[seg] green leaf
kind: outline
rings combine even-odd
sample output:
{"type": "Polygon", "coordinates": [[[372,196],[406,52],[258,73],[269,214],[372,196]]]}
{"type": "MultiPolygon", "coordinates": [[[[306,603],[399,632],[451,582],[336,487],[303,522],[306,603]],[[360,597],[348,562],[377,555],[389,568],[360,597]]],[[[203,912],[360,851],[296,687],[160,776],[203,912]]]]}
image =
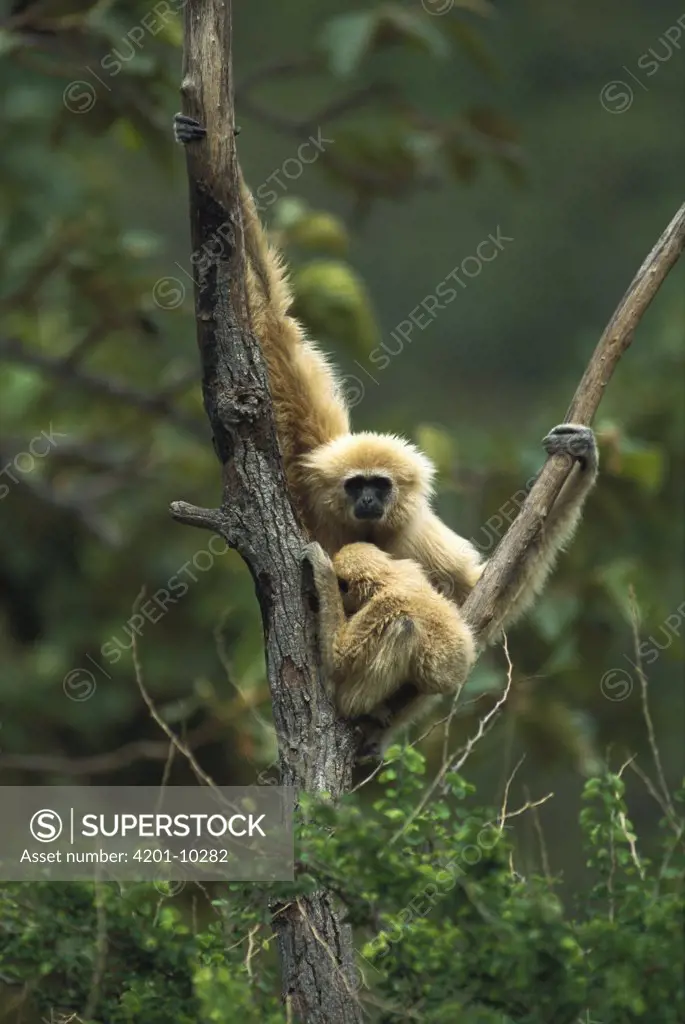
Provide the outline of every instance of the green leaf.
{"type": "Polygon", "coordinates": [[[445,431],[428,424],[420,424],[416,430],[416,439],[419,446],[429,457],[434,463],[439,472],[446,475],[451,474],[455,460],[455,445],[453,437],[445,431]]]}
{"type": "Polygon", "coordinates": [[[624,441],[617,469],[618,475],[633,480],[647,493],[656,493],[660,488],[664,479],[666,468],[665,454],[661,448],[657,446],[624,441]]]}
{"type": "Polygon", "coordinates": [[[540,633],[547,641],[551,642],[570,631],[574,620],[578,614],[580,602],[576,596],[569,594],[553,598],[548,597],[545,601],[539,603],[533,611],[532,616],[540,633]]]}
{"type": "Polygon", "coordinates": [[[134,258],[139,259],[145,259],[159,253],[162,249],[162,242],[159,236],[152,232],[142,229],[131,229],[122,233],[121,240],[121,246],[123,251],[134,258]]]}
{"type": "Polygon", "coordinates": [[[426,18],[424,13],[420,10],[392,5],[384,8],[384,17],[381,23],[382,38],[388,41],[398,41],[411,43],[428,52],[435,57],[443,59],[450,53],[450,45],[443,31],[439,28],[434,19],[426,18]]]}
{"type": "Polygon", "coordinates": [[[371,303],[363,283],[353,269],[343,262],[332,260],[316,260],[296,269],[292,276],[295,295],[294,314],[305,322],[315,337],[325,337],[340,342],[357,354],[365,355],[378,343],[379,334],[371,303]]]}
{"type": "Polygon", "coordinates": [[[495,60],[482,40],[478,32],[470,25],[462,21],[455,20],[449,22],[445,27],[447,32],[455,39],[464,52],[479,69],[494,79],[500,76],[500,70],[495,60]]]}
{"type": "Polygon", "coordinates": [[[338,218],[331,214],[324,212],[312,212],[301,217],[287,232],[286,243],[291,242],[306,249],[333,256],[342,256],[347,252],[349,240],[344,223],[338,218]]]}
{"type": "Polygon", "coordinates": [[[296,225],[305,217],[309,214],[309,208],[305,201],[296,197],[287,196],[278,200],[274,206],[272,223],[274,228],[278,230],[288,230],[292,228],[296,225]]]}
{"type": "Polygon", "coordinates": [[[634,559],[625,558],[615,560],[601,567],[597,574],[597,578],[627,622],[632,622],[632,608],[629,597],[629,590],[639,576],[640,569],[634,559]]]}
{"type": "Polygon", "coordinates": [[[347,77],[357,68],[371,45],[378,26],[378,12],[372,10],[355,12],[335,17],[328,22],[321,37],[321,44],[327,54],[331,70],[340,77],[347,77]]]}

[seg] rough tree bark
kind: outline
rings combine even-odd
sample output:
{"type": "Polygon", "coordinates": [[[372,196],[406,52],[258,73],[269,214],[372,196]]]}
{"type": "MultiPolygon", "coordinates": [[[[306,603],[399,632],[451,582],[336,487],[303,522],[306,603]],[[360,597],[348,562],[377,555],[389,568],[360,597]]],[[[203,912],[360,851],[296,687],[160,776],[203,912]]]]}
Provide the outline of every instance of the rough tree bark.
{"type": "MultiPolygon", "coordinates": [[[[185,7],[185,38],[182,92],[184,111],[207,127],[207,140],[188,147],[191,229],[194,258],[197,335],[203,374],[203,397],[222,471],[223,495],[220,509],[202,509],[178,501],[170,511],[178,521],[220,533],[244,558],[253,576],[263,620],[267,669],[280,754],[282,783],[303,790],[326,790],[336,797],[349,787],[354,754],[353,730],[337,719],[322,682],[315,644],[316,623],[310,594],[303,583],[299,559],[305,539],[291,506],[280,459],[264,362],[251,330],[245,285],[244,254],[234,135],[230,0],[189,0],[185,7]]],[[[350,928],[341,924],[329,894],[322,892],[274,910],[274,926],[279,936],[284,996],[296,1017],[310,1024],[358,1024],[362,1013],[353,993],[353,952],[350,928]]]]}
{"type": "MultiPolygon", "coordinates": [[[[683,204],[637,272],[600,339],[567,412],[565,421],[590,425],[618,361],[631,343],[637,325],[685,246],[685,204],[683,204]]],[[[499,601],[527,553],[536,542],[544,528],[546,518],[572,467],[572,460],[566,455],[556,455],[549,458],[531,489],[519,513],[489,560],[483,575],[463,606],[462,611],[477,637],[483,634],[489,624],[499,618],[499,601]]]]}

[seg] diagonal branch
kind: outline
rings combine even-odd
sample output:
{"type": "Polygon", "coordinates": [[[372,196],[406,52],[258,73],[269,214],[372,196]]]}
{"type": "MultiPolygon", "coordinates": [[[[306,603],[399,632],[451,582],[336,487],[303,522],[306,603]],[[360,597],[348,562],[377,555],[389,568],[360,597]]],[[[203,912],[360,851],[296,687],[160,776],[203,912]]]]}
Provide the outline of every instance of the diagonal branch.
{"type": "MultiPolygon", "coordinates": [[[[207,128],[206,139],[187,148],[192,248],[207,255],[196,267],[195,298],[197,334],[203,373],[203,397],[222,468],[223,498],[220,510],[202,509],[176,501],[171,513],[184,523],[216,530],[242,555],[253,577],[263,618],[267,672],[280,751],[282,782],[302,790],[327,790],[334,798],[349,788],[355,747],[352,728],[338,719],[324,687],[316,646],[316,618],[308,587],[303,585],[300,558],[305,539],[292,508],[281,463],[265,366],[251,328],[245,281],[245,260],[235,147],[231,45],[231,3],[227,0],[189,0],[185,7],[185,36],[182,92],[184,111],[207,128]],[[223,243],[218,254],[214,243],[220,228],[223,243]]],[[[359,1003],[349,996],[354,957],[349,926],[342,924],[329,893],[319,892],[274,908],[273,923],[280,943],[284,998],[305,1024],[357,1024],[362,1020],[359,1003]]]]}
{"type": "Polygon", "coordinates": [[[56,358],[30,349],[14,338],[1,338],[0,343],[0,360],[35,368],[67,384],[87,391],[94,395],[127,404],[145,413],[164,417],[184,431],[201,440],[206,440],[206,431],[201,421],[177,409],[172,399],[163,393],[157,395],[138,390],[114,379],[101,377],[76,365],[70,355],[63,358],[56,358]]]}
{"type": "MultiPolygon", "coordinates": [[[[685,247],[685,204],[683,204],[639,269],[601,337],[575,394],[566,416],[566,422],[591,424],[605,389],[619,360],[632,341],[634,331],[658,290],[685,247]]],[[[478,638],[484,636],[490,624],[499,618],[499,601],[544,528],[546,519],[571,469],[571,462],[566,455],[550,457],[540,473],[519,513],[489,561],[481,578],[469,596],[462,610],[478,638]]]]}

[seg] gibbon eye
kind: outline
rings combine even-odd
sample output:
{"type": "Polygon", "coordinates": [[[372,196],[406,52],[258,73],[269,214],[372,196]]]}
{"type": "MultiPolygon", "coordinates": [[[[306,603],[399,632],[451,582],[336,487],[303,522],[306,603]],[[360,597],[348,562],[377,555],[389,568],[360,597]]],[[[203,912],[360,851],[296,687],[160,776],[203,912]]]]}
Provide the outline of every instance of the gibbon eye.
{"type": "Polygon", "coordinates": [[[380,476],[372,476],[368,482],[370,486],[379,492],[386,493],[392,489],[392,480],[386,477],[380,476]]]}
{"type": "Polygon", "coordinates": [[[347,480],[344,485],[346,492],[353,494],[359,493],[367,483],[366,478],[362,475],[356,475],[347,480]]]}
{"type": "Polygon", "coordinates": [[[339,577],[338,576],[337,580],[340,592],[347,593],[349,589],[349,585],[347,581],[339,577]]]}

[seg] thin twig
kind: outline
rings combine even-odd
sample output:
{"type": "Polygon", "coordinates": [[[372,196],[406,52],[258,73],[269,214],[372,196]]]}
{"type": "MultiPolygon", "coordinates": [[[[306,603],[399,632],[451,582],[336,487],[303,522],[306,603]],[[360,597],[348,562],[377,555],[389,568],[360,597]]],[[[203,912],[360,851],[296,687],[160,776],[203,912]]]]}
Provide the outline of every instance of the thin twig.
{"type": "Polygon", "coordinates": [[[520,816],[529,810],[538,808],[553,798],[554,793],[550,792],[536,801],[531,800],[528,793],[526,803],[513,811],[506,812],[505,821],[520,816]]]}
{"type": "Polygon", "coordinates": [[[675,813],[670,792],[666,781],[649,706],[648,695],[648,681],[644,671],[640,649],[639,626],[640,615],[634,588],[631,584],[629,591],[629,597],[635,658],[635,665],[640,683],[642,711],[647,730],[649,744],[660,787],[664,801],[671,815],[675,818],[675,813]]]}
{"type": "MultiPolygon", "coordinates": [[[[533,825],[537,838],[540,851],[541,861],[544,876],[551,883],[552,877],[547,848],[541,823],[537,804],[531,804],[533,825]]],[[[526,796],[529,800],[529,792],[526,787],[525,791],[526,796]]]]}
{"type": "Polygon", "coordinates": [[[512,771],[505,785],[502,803],[498,820],[500,833],[503,830],[505,821],[507,816],[507,809],[509,792],[514,779],[520,767],[524,761],[526,755],[524,754],[512,771]]]}
{"type": "Polygon", "coordinates": [[[475,746],[486,734],[490,729],[500,710],[508,698],[512,683],[513,666],[510,657],[505,634],[503,644],[508,666],[507,685],[502,695],[493,707],[481,720],[476,734],[469,739],[465,746],[445,760],[435,778],[424,794],[419,803],[398,831],[394,833],[387,845],[393,845],[410,826],[423,811],[435,791],[449,771],[459,772],[475,746]]]}
{"type": "Polygon", "coordinates": [[[634,773],[642,780],[650,794],[658,804],[670,826],[674,831],[678,831],[678,821],[665,802],[662,796],[648,775],[641,767],[636,760],[629,762],[629,766],[634,773]]]}
{"type": "MultiPolygon", "coordinates": [[[[169,755],[169,745],[165,742],[150,740],[138,740],[129,743],[115,750],[92,756],[75,759],[61,756],[5,754],[0,755],[0,768],[17,769],[22,771],[71,776],[86,776],[110,773],[129,766],[141,760],[165,761],[169,755]]],[[[202,746],[215,740],[226,731],[226,725],[250,706],[237,700],[232,702],[226,713],[222,712],[220,720],[208,720],[189,733],[186,746],[191,749],[202,746]]],[[[264,690],[249,696],[256,700],[264,701],[264,690]]]]}
{"type": "Polygon", "coordinates": [[[244,963],[244,967],[251,982],[253,979],[253,972],[251,963],[252,958],[256,952],[256,948],[254,940],[254,935],[261,929],[261,924],[257,924],[250,928],[248,935],[248,947],[244,963]]]}
{"type": "MultiPolygon", "coordinates": [[[[131,651],[136,681],[138,688],[152,718],[162,730],[179,753],[187,759],[198,779],[213,790],[220,798],[221,795],[213,780],[200,766],[190,749],[182,743],[160,715],[156,708],[143,680],[143,673],[138,651],[135,632],[131,634],[132,644],[131,651]]],[[[143,586],[132,607],[133,614],[137,612],[145,597],[146,588],[143,586]]]]}

